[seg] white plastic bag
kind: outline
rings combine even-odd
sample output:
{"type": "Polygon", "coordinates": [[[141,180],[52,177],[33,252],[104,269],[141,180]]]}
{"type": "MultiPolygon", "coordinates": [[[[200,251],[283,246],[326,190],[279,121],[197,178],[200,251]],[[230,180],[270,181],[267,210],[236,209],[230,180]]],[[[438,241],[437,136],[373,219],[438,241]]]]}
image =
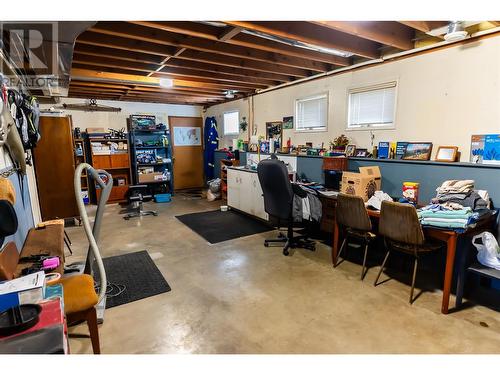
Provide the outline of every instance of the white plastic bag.
{"type": "Polygon", "coordinates": [[[500,270],[500,247],[495,237],[490,232],[484,232],[480,234],[473,237],[472,242],[478,251],[477,258],[480,263],[485,266],[500,270]],[[481,243],[476,243],[477,239],[481,239],[481,243]]]}

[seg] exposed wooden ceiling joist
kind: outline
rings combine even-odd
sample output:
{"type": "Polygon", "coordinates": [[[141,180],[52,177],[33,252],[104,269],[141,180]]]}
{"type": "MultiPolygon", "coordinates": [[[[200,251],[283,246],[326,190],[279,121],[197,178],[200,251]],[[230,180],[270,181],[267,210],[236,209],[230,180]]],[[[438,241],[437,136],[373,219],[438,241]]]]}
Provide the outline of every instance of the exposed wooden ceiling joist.
{"type": "MultiPolygon", "coordinates": [[[[269,81],[274,82],[288,82],[292,80],[292,77],[281,74],[252,71],[253,70],[240,69],[198,62],[178,60],[174,58],[165,61],[161,64],[148,64],[137,62],[124,61],[108,56],[105,57],[101,56],[83,56],[85,54],[75,53],[73,59],[77,63],[93,64],[122,68],[130,68],[131,70],[146,71],[152,73],[159,71],[166,72],[170,71],[165,67],[194,69],[196,70],[205,71],[209,73],[217,73],[233,77],[238,76],[246,79],[244,82],[253,82],[254,78],[258,80],[254,83],[261,83],[265,84],[269,81]]],[[[203,76],[210,76],[212,79],[218,77],[218,75],[213,75],[203,74],[203,76]]]]}
{"type": "Polygon", "coordinates": [[[403,50],[408,50],[414,48],[414,44],[413,39],[415,35],[414,29],[399,23],[391,21],[357,21],[353,22],[349,21],[313,21],[312,23],[346,33],[362,38],[397,48],[403,50]]]}
{"type": "Polygon", "coordinates": [[[231,39],[242,31],[242,28],[229,26],[218,36],[218,40],[223,42],[227,41],[231,39]]]}
{"type": "MultiPolygon", "coordinates": [[[[87,69],[73,68],[71,72],[73,79],[80,80],[108,82],[115,82],[121,84],[127,83],[155,87],[160,87],[159,81],[159,77],[149,77],[136,75],[101,71],[93,69],[87,69]]],[[[202,88],[226,90],[232,86],[225,84],[192,80],[178,79],[174,79],[173,84],[175,88],[181,87],[192,88],[202,88]]],[[[236,90],[244,92],[250,92],[254,91],[251,87],[239,86],[236,90]]]]}
{"type": "Polygon", "coordinates": [[[309,70],[271,63],[254,60],[222,55],[199,51],[191,50],[187,50],[176,57],[182,59],[216,64],[220,65],[247,69],[264,72],[284,74],[300,78],[309,76],[312,74],[309,70]]]}
{"type": "Polygon", "coordinates": [[[443,21],[397,21],[400,23],[412,28],[420,31],[426,33],[432,30],[446,25],[449,22],[443,21]]]}
{"type": "Polygon", "coordinates": [[[330,65],[319,61],[308,58],[303,58],[257,49],[251,49],[241,46],[205,39],[197,38],[134,24],[127,24],[127,28],[119,24],[111,22],[99,22],[96,26],[87,31],[82,39],[86,43],[96,43],[96,38],[101,45],[113,46],[118,44],[132,50],[139,49],[147,53],[156,53],[160,52],[162,46],[169,46],[169,52],[162,52],[168,55],[173,54],[170,47],[179,47],[232,56],[252,59],[260,61],[269,62],[306,69],[323,72],[331,69],[330,65]],[[96,32],[102,34],[100,38],[95,37],[96,32]],[[131,40],[136,42],[133,43],[127,42],[131,40]],[[117,38],[108,37],[113,36],[117,38]]]}
{"type": "Polygon", "coordinates": [[[262,89],[279,83],[279,81],[273,81],[259,78],[247,77],[225,74],[221,74],[209,73],[193,69],[170,67],[166,67],[159,71],[150,68],[146,65],[134,64],[126,64],[110,59],[104,59],[100,60],[96,59],[89,60],[84,60],[74,59],[73,66],[79,68],[90,68],[96,70],[102,70],[112,72],[130,74],[138,74],[142,73],[146,76],[160,75],[164,78],[192,80],[200,80],[203,82],[210,82],[224,84],[228,87],[234,87],[241,86],[255,89],[256,88],[262,89]]]}
{"type": "MultiPolygon", "coordinates": [[[[293,46],[240,32],[235,36],[224,41],[228,44],[265,51],[317,61],[333,65],[346,66],[350,64],[350,60],[346,58],[293,46]]],[[[146,21],[135,21],[131,23],[165,31],[199,38],[203,38],[215,41],[219,40],[220,27],[191,22],[181,21],[164,21],[160,22],[146,21]]],[[[240,26],[231,26],[235,28],[242,29],[240,26]]]]}
{"type": "Polygon", "coordinates": [[[351,53],[360,56],[368,58],[378,58],[380,45],[371,41],[359,38],[355,38],[345,33],[309,23],[305,22],[281,21],[259,21],[253,22],[231,21],[227,23],[233,26],[238,26],[243,28],[273,35],[322,47],[351,53]]]}

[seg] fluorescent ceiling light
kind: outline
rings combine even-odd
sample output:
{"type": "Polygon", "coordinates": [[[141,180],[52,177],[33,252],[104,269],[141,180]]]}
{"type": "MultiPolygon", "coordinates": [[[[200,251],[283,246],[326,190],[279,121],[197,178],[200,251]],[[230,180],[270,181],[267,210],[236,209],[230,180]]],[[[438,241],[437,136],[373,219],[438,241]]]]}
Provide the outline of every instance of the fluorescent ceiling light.
{"type": "Polygon", "coordinates": [[[159,85],[162,87],[168,88],[173,87],[173,80],[171,79],[164,78],[160,78],[159,81],[159,85]]]}

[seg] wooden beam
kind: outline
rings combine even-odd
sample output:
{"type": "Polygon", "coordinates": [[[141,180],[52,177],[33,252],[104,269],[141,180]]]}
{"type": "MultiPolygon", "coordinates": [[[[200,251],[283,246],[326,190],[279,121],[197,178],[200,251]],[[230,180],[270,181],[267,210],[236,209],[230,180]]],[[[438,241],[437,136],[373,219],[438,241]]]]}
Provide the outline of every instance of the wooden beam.
{"type": "Polygon", "coordinates": [[[159,98],[157,99],[137,97],[127,97],[122,100],[117,97],[113,97],[104,95],[90,95],[82,93],[73,93],[67,97],[74,98],[89,99],[93,98],[101,100],[125,101],[136,102],[141,102],[170,104],[191,105],[200,105],[198,106],[218,104],[216,102],[209,102],[205,103],[191,102],[174,99],[159,98]]]}
{"type": "Polygon", "coordinates": [[[214,80],[254,84],[262,88],[281,83],[286,81],[277,81],[276,78],[247,76],[242,72],[232,72],[230,73],[223,71],[232,68],[220,68],[218,72],[215,72],[216,67],[212,66],[212,71],[210,72],[199,70],[200,63],[193,63],[198,64],[198,68],[185,68],[180,64],[176,64],[170,61],[162,66],[125,61],[116,59],[96,57],[84,58],[78,54],[74,54],[73,61],[74,64],[81,64],[129,70],[150,73],[150,76],[155,73],[172,76],[172,78],[179,76],[203,78],[214,80]]]}
{"type": "MultiPolygon", "coordinates": [[[[73,67],[71,71],[71,75],[72,79],[81,80],[85,80],[94,82],[98,81],[105,82],[115,82],[121,84],[140,84],[145,86],[160,87],[159,82],[159,77],[148,77],[131,74],[101,71],[94,69],[85,69],[73,67]]],[[[198,80],[174,79],[174,87],[199,88],[219,89],[224,90],[233,89],[244,92],[251,92],[255,91],[252,87],[248,87],[241,85],[232,85],[225,83],[206,82],[198,80]]]]}
{"type": "Polygon", "coordinates": [[[399,23],[390,21],[358,21],[354,22],[346,21],[313,21],[314,24],[342,32],[379,43],[397,48],[403,50],[414,49],[414,44],[413,39],[415,35],[414,29],[399,23]]]}
{"type": "Polygon", "coordinates": [[[88,44],[112,46],[113,44],[117,45],[119,40],[120,48],[127,44],[127,40],[134,40],[136,43],[129,43],[129,49],[134,50],[139,49],[147,53],[153,53],[159,50],[160,45],[164,45],[180,47],[214,53],[269,62],[311,70],[323,72],[331,70],[331,66],[322,62],[308,58],[301,58],[283,54],[256,49],[252,49],[237,45],[204,39],[191,37],[133,24],[127,24],[126,28],[113,23],[100,22],[90,31],[81,41],[88,44]],[[99,38],[93,38],[96,33],[104,34],[99,38]],[[118,38],[110,38],[109,36],[120,37],[118,38]],[[136,47],[138,42],[141,47],[136,47]]]}
{"type": "Polygon", "coordinates": [[[163,44],[145,43],[143,41],[124,38],[110,38],[107,36],[96,32],[86,31],[78,37],[76,43],[79,44],[84,44],[105,47],[150,54],[161,56],[170,56],[175,53],[176,49],[175,47],[163,44]]]}
{"type": "Polygon", "coordinates": [[[88,44],[76,43],[73,53],[76,54],[76,53],[84,55],[102,57],[110,57],[127,61],[140,62],[150,64],[161,64],[165,57],[163,56],[148,54],[141,52],[137,52],[128,50],[97,46],[88,44]]]}
{"type": "Polygon", "coordinates": [[[218,40],[223,42],[227,41],[231,39],[242,31],[242,28],[238,27],[235,27],[229,26],[218,36],[218,40]]]}
{"type": "Polygon", "coordinates": [[[309,70],[247,59],[238,58],[230,56],[210,53],[182,48],[179,48],[172,56],[168,56],[164,58],[160,56],[112,48],[89,45],[77,43],[75,47],[74,53],[91,56],[115,58],[130,61],[161,65],[174,57],[185,60],[202,62],[237,68],[241,68],[263,72],[274,73],[303,78],[312,75],[309,70]]]}
{"type": "Polygon", "coordinates": [[[432,30],[446,25],[449,22],[443,21],[397,21],[400,23],[407,26],[420,31],[426,33],[432,30]]]}
{"type": "Polygon", "coordinates": [[[236,68],[203,62],[174,58],[165,63],[164,66],[190,68],[214,73],[231,74],[247,77],[252,77],[265,79],[273,81],[286,82],[291,82],[294,78],[283,74],[264,72],[257,71],[240,68],[236,68]]]}
{"type": "Polygon", "coordinates": [[[368,58],[377,58],[381,55],[378,50],[380,45],[371,41],[354,37],[347,34],[326,28],[306,22],[296,21],[263,21],[251,22],[231,21],[227,23],[233,26],[238,26],[246,29],[255,31],[305,43],[325,48],[333,49],[342,52],[349,52],[356,55],[368,58]]]}
{"type": "Polygon", "coordinates": [[[259,61],[239,58],[235,57],[209,53],[200,51],[190,50],[187,50],[176,57],[179,59],[203,62],[232,67],[272,73],[284,74],[290,76],[302,78],[312,75],[312,74],[309,70],[259,61]]]}
{"type": "MultiPolygon", "coordinates": [[[[351,63],[350,59],[303,48],[292,46],[245,33],[240,33],[230,39],[225,41],[227,44],[280,54],[283,55],[306,59],[327,64],[321,71],[331,70],[331,65],[347,66],[351,63]]],[[[164,22],[139,21],[131,23],[169,32],[217,41],[222,28],[213,26],[189,22],[170,21],[164,22]]]]}
{"type": "Polygon", "coordinates": [[[70,87],[74,86],[93,87],[106,89],[104,88],[115,88],[125,90],[130,89],[132,86],[121,85],[117,84],[111,84],[98,82],[94,82],[80,81],[73,79],[70,82],[70,87]]]}

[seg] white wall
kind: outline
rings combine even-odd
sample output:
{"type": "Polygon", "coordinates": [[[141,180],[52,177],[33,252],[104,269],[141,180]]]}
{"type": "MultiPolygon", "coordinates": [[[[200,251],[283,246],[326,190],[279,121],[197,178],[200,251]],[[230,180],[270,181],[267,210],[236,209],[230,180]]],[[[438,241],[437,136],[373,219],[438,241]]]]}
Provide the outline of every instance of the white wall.
{"type": "MultiPolygon", "coordinates": [[[[284,130],[284,141],[290,137],[294,145],[311,142],[318,147],[323,141],[325,146],[338,135],[345,134],[359,147],[371,148],[370,132],[365,130],[351,131],[346,130],[347,107],[347,90],[354,86],[362,86],[397,79],[398,83],[396,118],[396,130],[374,130],[374,145],[381,141],[429,141],[434,143],[433,158],[439,145],[457,145],[462,154],[461,161],[469,161],[470,139],[472,134],[500,133],[500,37],[496,36],[456,46],[370,67],[304,83],[254,96],[254,117],[253,122],[258,128],[258,135],[265,135],[265,123],[269,121],[281,121],[284,116],[294,116],[294,99],[327,91],[329,96],[328,131],[320,133],[297,133],[293,130],[284,130]]],[[[215,116],[219,125],[219,132],[222,136],[222,112],[236,109],[240,109],[240,117],[244,115],[248,117],[248,99],[221,104],[208,108],[205,116],[215,116]]],[[[230,145],[227,139],[223,139],[222,144],[230,145]]],[[[240,137],[246,139],[246,133],[240,137]]]]}
{"type": "MultiPolygon", "coordinates": [[[[72,116],[73,126],[78,127],[83,131],[88,127],[102,127],[107,130],[108,128],[119,129],[123,127],[127,128],[127,118],[132,114],[151,114],[157,116],[157,123],[161,122],[168,125],[168,116],[202,117],[201,106],[164,104],[135,102],[126,102],[98,100],[98,104],[121,108],[121,112],[88,112],[76,110],[64,110],[64,113],[72,116]]],[[[60,107],[62,103],[72,104],[79,103],[84,103],[86,99],[66,98],[61,98],[61,104],[53,105],[42,105],[41,108],[46,109],[52,107],[60,107]]]]}

